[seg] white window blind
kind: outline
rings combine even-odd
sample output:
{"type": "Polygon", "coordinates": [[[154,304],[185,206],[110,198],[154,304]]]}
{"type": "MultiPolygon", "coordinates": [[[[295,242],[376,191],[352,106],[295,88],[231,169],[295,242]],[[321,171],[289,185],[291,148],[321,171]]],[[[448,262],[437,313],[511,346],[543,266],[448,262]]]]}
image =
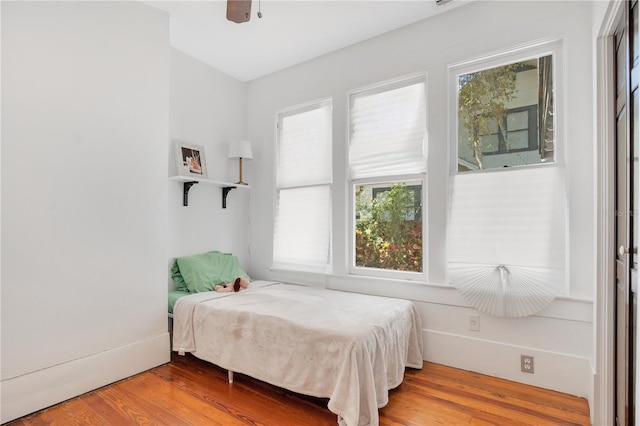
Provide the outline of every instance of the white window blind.
{"type": "Polygon", "coordinates": [[[425,145],[426,133],[426,99],[424,78],[402,82],[392,88],[386,86],[382,89],[366,91],[350,95],[350,133],[349,156],[351,179],[422,173],[426,171],[425,145]]]}
{"type": "Polygon", "coordinates": [[[452,177],[452,187],[449,228],[449,277],[451,282],[461,293],[470,304],[483,312],[498,316],[519,317],[533,314],[545,308],[557,295],[565,292],[566,216],[567,203],[563,168],[559,166],[540,166],[530,168],[457,174],[452,177]]]}
{"type": "Polygon", "coordinates": [[[284,187],[317,184],[326,184],[331,182],[331,110],[329,102],[325,102],[313,109],[295,114],[282,116],[279,125],[280,135],[279,139],[277,172],[278,187],[284,187]]]}
{"type": "Polygon", "coordinates": [[[331,183],[332,177],[331,146],[332,138],[331,101],[330,100],[278,114],[277,169],[277,205],[274,230],[274,247],[273,260],[274,266],[295,267],[316,270],[326,269],[329,264],[330,256],[331,183]]]}
{"type": "Polygon", "coordinates": [[[330,211],[330,187],[326,185],[279,190],[274,244],[274,263],[284,265],[296,265],[312,267],[313,269],[326,267],[329,261],[330,211]]]}

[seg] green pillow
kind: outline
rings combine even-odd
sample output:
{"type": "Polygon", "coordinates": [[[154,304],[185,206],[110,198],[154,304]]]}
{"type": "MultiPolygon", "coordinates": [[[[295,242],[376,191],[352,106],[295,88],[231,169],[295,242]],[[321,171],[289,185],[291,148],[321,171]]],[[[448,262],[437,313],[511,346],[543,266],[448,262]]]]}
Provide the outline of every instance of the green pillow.
{"type": "Polygon", "coordinates": [[[181,275],[189,292],[194,293],[213,290],[216,285],[230,283],[240,276],[250,280],[249,277],[239,264],[237,257],[231,254],[214,251],[193,256],[178,258],[176,261],[181,275]]]}
{"type": "Polygon", "coordinates": [[[171,271],[171,276],[174,282],[176,291],[189,291],[187,285],[182,276],[176,259],[172,262],[171,271]]]}
{"type": "MultiPolygon", "coordinates": [[[[170,270],[172,279],[174,282],[176,291],[182,291],[189,292],[187,285],[180,271],[178,263],[178,258],[174,258],[173,262],[170,270]]],[[[208,253],[219,253],[221,252],[215,251],[214,251],[208,253]]]]}

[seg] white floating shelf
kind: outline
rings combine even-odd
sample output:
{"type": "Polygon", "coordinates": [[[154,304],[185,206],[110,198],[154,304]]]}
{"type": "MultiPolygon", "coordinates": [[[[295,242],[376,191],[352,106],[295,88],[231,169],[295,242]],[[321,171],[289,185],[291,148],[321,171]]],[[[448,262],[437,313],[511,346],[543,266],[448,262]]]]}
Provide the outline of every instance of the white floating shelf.
{"type": "Polygon", "coordinates": [[[202,178],[189,176],[178,176],[169,176],[169,181],[183,182],[183,206],[188,206],[188,196],[190,188],[195,184],[203,184],[216,186],[222,188],[222,208],[226,208],[226,199],[229,191],[235,188],[246,189],[250,187],[249,185],[219,181],[216,181],[202,178]]]}

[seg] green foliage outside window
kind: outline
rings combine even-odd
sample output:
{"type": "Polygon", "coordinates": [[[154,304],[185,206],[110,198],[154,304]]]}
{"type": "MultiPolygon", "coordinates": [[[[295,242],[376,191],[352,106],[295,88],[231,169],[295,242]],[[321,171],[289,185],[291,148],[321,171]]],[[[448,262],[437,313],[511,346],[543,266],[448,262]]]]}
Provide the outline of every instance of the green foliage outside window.
{"type": "Polygon", "coordinates": [[[391,189],[387,190],[375,197],[371,196],[371,186],[356,185],[356,228],[355,232],[356,252],[355,266],[403,271],[422,272],[422,223],[420,203],[416,206],[415,193],[405,183],[392,185],[391,189]]]}

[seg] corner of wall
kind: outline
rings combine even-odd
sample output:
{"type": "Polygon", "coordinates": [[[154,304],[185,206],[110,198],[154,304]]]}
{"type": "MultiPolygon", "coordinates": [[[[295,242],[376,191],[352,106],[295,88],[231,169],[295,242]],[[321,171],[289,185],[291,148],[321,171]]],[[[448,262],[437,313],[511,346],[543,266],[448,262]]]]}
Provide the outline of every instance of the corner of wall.
{"type": "Polygon", "coordinates": [[[1,423],[7,422],[82,394],[166,363],[170,361],[170,353],[169,333],[167,332],[135,343],[67,362],[10,379],[1,381],[2,390],[1,423]]]}

